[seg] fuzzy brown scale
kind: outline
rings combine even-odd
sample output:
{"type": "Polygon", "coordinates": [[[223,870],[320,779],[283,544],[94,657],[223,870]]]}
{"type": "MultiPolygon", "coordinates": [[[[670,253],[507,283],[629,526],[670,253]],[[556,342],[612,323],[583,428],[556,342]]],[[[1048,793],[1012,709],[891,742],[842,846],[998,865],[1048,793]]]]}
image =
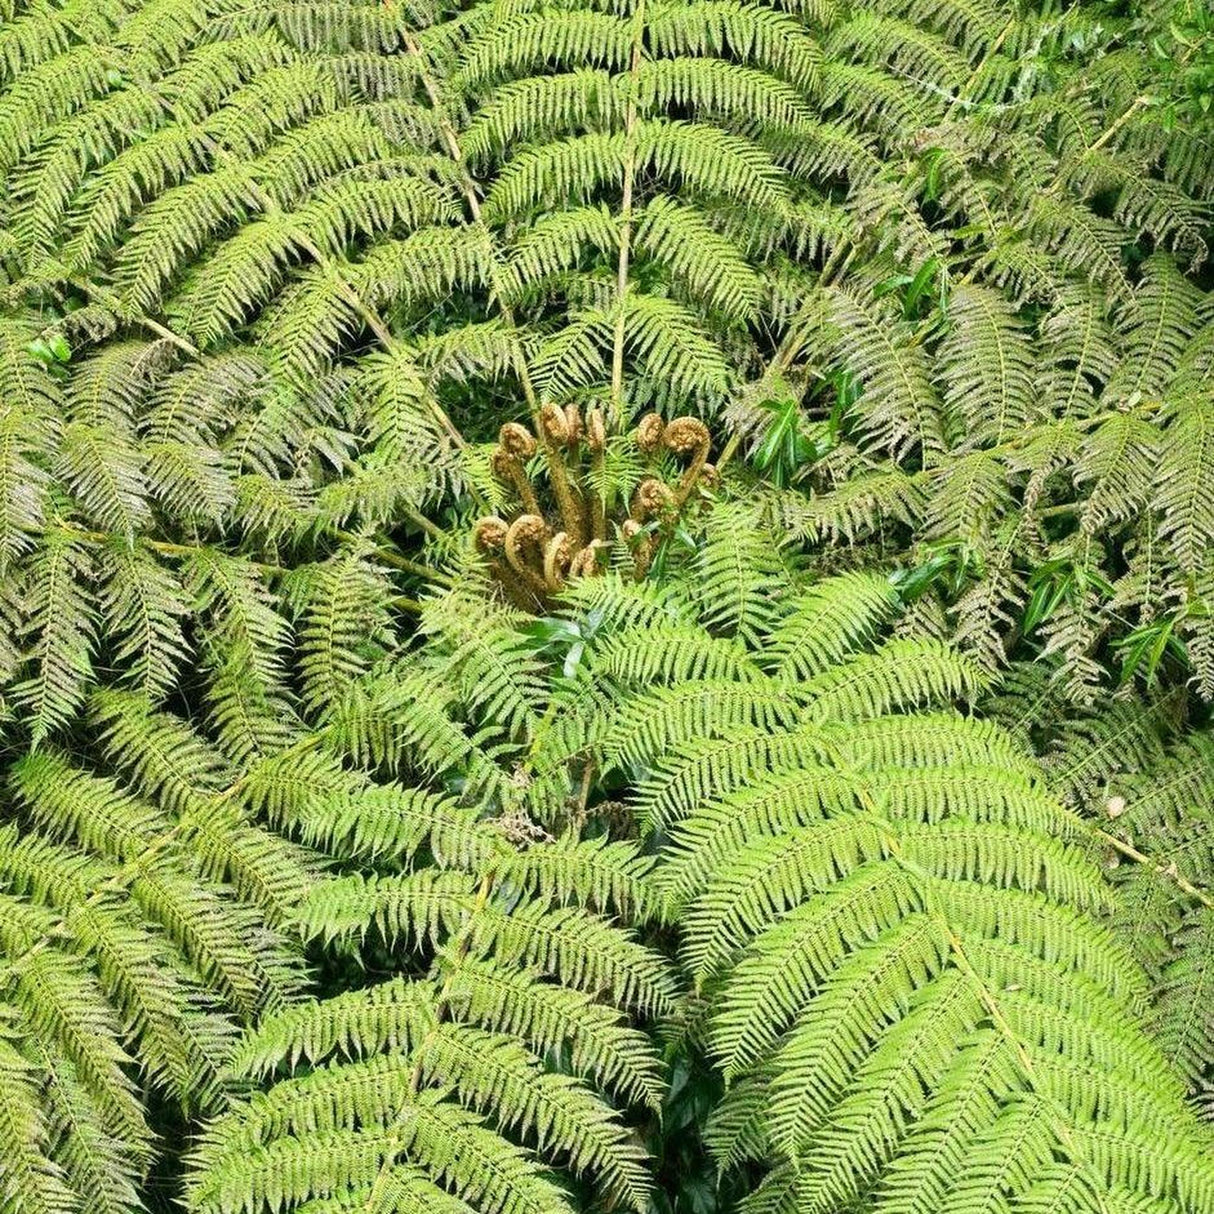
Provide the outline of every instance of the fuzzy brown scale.
{"type": "Polygon", "coordinates": [[[476,549],[486,559],[490,573],[513,602],[529,610],[539,610],[572,579],[595,576],[606,567],[612,545],[622,542],[631,554],[634,576],[639,580],[647,575],[658,546],[690,504],[700,504],[716,480],[715,468],[708,461],[712,436],[702,421],[686,415],[667,422],[654,412],[643,415],[630,437],[650,468],[627,503],[604,503],[592,486],[601,484],[607,436],[603,411],[592,407],[583,415],[575,405],[545,404],[539,412],[538,435],[517,421],[504,424],[490,462],[494,475],[515,500],[516,516],[482,516],[472,532],[476,549]],[[539,485],[530,477],[525,461],[543,449],[553,510],[544,512],[539,485]],[[668,484],[658,457],[668,451],[681,468],[677,481],[668,484]]]}

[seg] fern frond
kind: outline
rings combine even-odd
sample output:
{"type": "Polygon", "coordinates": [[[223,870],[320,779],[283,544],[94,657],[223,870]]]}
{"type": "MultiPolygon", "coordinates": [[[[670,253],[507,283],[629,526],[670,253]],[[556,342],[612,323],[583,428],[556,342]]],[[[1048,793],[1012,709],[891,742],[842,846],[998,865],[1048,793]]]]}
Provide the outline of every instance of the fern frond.
{"type": "Polygon", "coordinates": [[[0,415],[0,568],[32,546],[33,535],[43,524],[46,492],[50,479],[46,465],[56,445],[62,408],[60,390],[45,368],[27,349],[34,334],[24,325],[6,321],[0,325],[0,393],[4,401],[0,415]]]}
{"type": "Polygon", "coordinates": [[[741,257],[733,244],[716,233],[698,212],[660,196],[648,204],[638,224],[635,237],[637,248],[669,267],[676,280],[695,298],[726,315],[743,320],[750,319],[758,306],[760,285],[757,275],[741,257]]]}
{"type": "Polygon", "coordinates": [[[910,342],[905,326],[889,318],[867,301],[843,289],[832,289],[824,300],[830,321],[837,333],[838,349],[845,365],[865,387],[855,408],[869,441],[898,453],[913,447],[929,458],[942,448],[940,411],[921,350],[910,342]]]}
{"type": "Polygon", "coordinates": [[[88,590],[91,555],[74,541],[70,532],[60,531],[44,535],[42,545],[29,564],[24,591],[26,599],[25,657],[29,667],[28,677],[13,687],[13,694],[28,714],[27,725],[31,740],[35,746],[68,722],[81,705],[91,676],[95,608],[88,590]]]}
{"type": "Polygon", "coordinates": [[[1210,507],[1209,495],[1200,487],[1207,484],[1214,455],[1214,410],[1207,395],[1181,398],[1173,403],[1155,480],[1156,502],[1162,513],[1161,535],[1171,543],[1179,569],[1191,577],[1204,565],[1204,558],[1214,540],[1214,512],[1210,507]]]}
{"type": "Polygon", "coordinates": [[[124,667],[124,680],[154,703],[168,695],[189,651],[181,620],[192,610],[181,582],[145,548],[128,549],[117,544],[107,546],[98,557],[102,586],[98,607],[114,642],[114,657],[124,667]]]}
{"type": "Polygon", "coordinates": [[[896,591],[887,579],[869,573],[853,573],[824,581],[802,593],[786,607],[778,626],[771,633],[766,655],[779,677],[791,683],[811,678],[838,662],[850,651],[863,647],[899,611],[900,603],[896,591]]]}
{"type": "Polygon", "coordinates": [[[1035,361],[1033,351],[1013,310],[993,290],[971,286],[952,290],[948,312],[949,332],[940,350],[941,372],[945,387],[944,402],[956,430],[968,445],[999,445],[1006,437],[1024,431],[1035,411],[1035,361]]]}

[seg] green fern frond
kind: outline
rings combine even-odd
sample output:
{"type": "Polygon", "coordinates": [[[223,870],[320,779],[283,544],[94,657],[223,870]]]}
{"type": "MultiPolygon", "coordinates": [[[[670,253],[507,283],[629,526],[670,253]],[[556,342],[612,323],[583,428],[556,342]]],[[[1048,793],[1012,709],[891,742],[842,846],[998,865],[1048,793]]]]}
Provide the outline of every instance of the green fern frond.
{"type": "Polygon", "coordinates": [[[1208,497],[1199,487],[1207,481],[1214,456],[1214,411],[1207,396],[1180,397],[1173,403],[1155,482],[1157,504],[1162,513],[1161,535],[1171,543],[1179,569],[1192,577],[1204,564],[1204,558],[1214,540],[1214,515],[1208,497]]]}
{"type": "Polygon", "coordinates": [[[941,369],[945,387],[944,405],[953,420],[954,427],[965,443],[976,445],[999,445],[1008,436],[1020,433],[1027,427],[1035,409],[1035,359],[1030,345],[1012,309],[995,292],[972,286],[953,290],[949,302],[949,333],[940,349],[941,369]]]}
{"type": "Polygon", "coordinates": [[[696,299],[726,315],[744,320],[750,319],[758,306],[760,285],[757,275],[739,255],[733,244],[716,233],[696,211],[660,196],[648,204],[637,226],[636,237],[637,247],[651,257],[667,265],[677,281],[696,299]]]}
{"type": "Polygon", "coordinates": [[[811,678],[838,662],[849,652],[865,645],[899,610],[901,604],[890,581],[873,574],[854,573],[820,583],[804,592],[784,610],[779,624],[771,633],[770,646],[766,651],[778,677],[792,683],[811,678]]]}
{"type": "Polygon", "coordinates": [[[34,533],[41,528],[45,514],[45,494],[50,479],[46,463],[56,441],[62,409],[59,387],[27,348],[34,335],[27,326],[9,321],[0,324],[0,392],[5,400],[0,416],[0,567],[31,547],[34,533]]]}
{"type": "Polygon", "coordinates": [[[874,444],[900,452],[914,447],[927,459],[942,449],[940,407],[920,348],[910,342],[906,326],[883,315],[879,307],[842,289],[832,289],[823,300],[830,322],[837,334],[838,351],[846,368],[863,384],[864,391],[855,407],[867,438],[874,444]]]}
{"type": "Polygon", "coordinates": [[[75,542],[70,532],[59,531],[43,535],[42,545],[30,562],[24,587],[26,621],[23,639],[28,676],[13,687],[13,695],[28,715],[28,728],[32,743],[37,745],[66,723],[80,707],[91,675],[95,607],[87,589],[90,554],[75,542]]]}

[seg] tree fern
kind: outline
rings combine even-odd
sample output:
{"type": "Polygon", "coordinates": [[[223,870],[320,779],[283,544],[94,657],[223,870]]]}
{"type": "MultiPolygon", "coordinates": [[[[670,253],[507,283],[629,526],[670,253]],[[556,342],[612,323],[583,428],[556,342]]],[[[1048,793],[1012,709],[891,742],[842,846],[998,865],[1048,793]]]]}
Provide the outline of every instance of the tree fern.
{"type": "MultiPolygon", "coordinates": [[[[496,422],[576,394],[609,401],[611,430],[648,405],[700,411],[740,394],[732,412],[749,434],[773,383],[863,448],[865,464],[843,479],[810,473],[826,529],[857,538],[874,525],[868,493],[894,493],[893,523],[977,550],[975,562],[1022,570],[1099,519],[1109,545],[1093,559],[1105,581],[1142,526],[1159,527],[1166,544],[1155,579],[1118,604],[1144,618],[1169,612],[1208,688],[1200,444],[1190,443],[1208,367],[1205,299],[1184,272],[1203,260],[1211,186],[1198,166],[1207,135],[1167,130],[1131,47],[1139,26],[1081,9],[1055,22],[1030,9],[1009,19],[973,6],[775,7],[717,2],[601,10],[570,1],[549,12],[487,3],[459,13],[302,4],[213,13],[167,0],[72,23],[57,7],[16,16],[8,58],[13,304],[27,316],[87,303],[59,325],[78,348],[113,330],[160,337],[184,375],[252,338],[265,356],[264,393],[306,395],[333,369],[413,366],[438,327],[454,353],[496,325],[499,354],[476,367],[458,358],[394,400],[395,430],[422,443],[402,459],[376,413],[342,400],[331,439],[297,485],[225,487],[214,458],[237,417],[208,437],[202,462],[143,434],[145,409],[136,402],[116,429],[72,418],[61,437],[35,427],[7,444],[5,466],[34,485],[53,449],[55,472],[100,531],[165,536],[153,502],[260,529],[383,523],[468,482],[449,408],[473,377],[496,422]],[[1150,502],[1091,471],[1084,445],[1039,464],[1032,427],[1067,418],[1096,443],[1122,413],[1128,465],[1155,468],[1168,491],[1150,502]],[[918,515],[908,487],[868,479],[902,474],[934,498],[946,452],[988,450],[946,494],[957,508],[918,515]],[[846,371],[858,393],[844,403],[818,371],[846,371]],[[777,284],[795,267],[801,312],[789,314],[777,284]],[[1045,361],[1040,400],[1029,369],[1045,361]]],[[[1027,602],[1013,577],[998,596],[957,597],[959,632],[991,664],[1027,602]]],[[[43,525],[37,504],[6,492],[5,551],[43,525]]],[[[1075,617],[1099,654],[1111,629],[1098,594],[1075,617]]],[[[302,451],[280,448],[273,476],[283,480],[302,451]]],[[[1072,687],[1090,696],[1093,670],[1080,665],[1072,687]]]]}

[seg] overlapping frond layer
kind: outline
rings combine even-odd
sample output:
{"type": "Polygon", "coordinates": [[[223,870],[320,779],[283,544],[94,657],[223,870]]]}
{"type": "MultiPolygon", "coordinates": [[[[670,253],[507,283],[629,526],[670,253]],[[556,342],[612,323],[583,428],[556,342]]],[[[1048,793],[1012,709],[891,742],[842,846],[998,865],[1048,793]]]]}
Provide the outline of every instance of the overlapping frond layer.
{"type": "Polygon", "coordinates": [[[30,1135],[20,1146],[6,1137],[0,1206],[7,1210],[142,1210],[138,1192],[153,1156],[154,1130],[144,1106],[149,1090],[190,1115],[217,1108],[225,1066],[241,1026],[288,1003],[303,983],[302,949],[284,922],[283,907],[311,878],[314,865],[306,852],[244,820],[224,758],[177,718],[154,713],[135,695],[117,693],[93,707],[108,727],[105,744],[125,778],[117,781],[65,751],[45,748],[21,758],[7,770],[0,854],[0,898],[3,904],[0,955],[12,1114],[30,1135]],[[29,1175],[9,1175],[9,1158],[25,1158],[29,1175]]]}
{"type": "MultiPolygon", "coordinates": [[[[661,1105],[664,1077],[640,1020],[672,1010],[671,966],[626,930],[663,911],[708,1018],[691,1018],[731,1082],[711,1135],[723,1165],[762,1161],[753,1210],[1203,1210],[1214,1204],[1208,1165],[1160,1045],[1198,1089],[1208,1078],[1209,915],[1159,881],[1197,852],[1208,755],[1200,743],[1133,760],[1117,842],[1141,853],[1113,904],[1142,927],[1131,957],[1098,922],[1108,907],[1085,826],[1064,809],[1006,734],[959,715],[1016,644],[1060,662],[1067,692],[1090,699],[1119,637],[1128,678],[1176,661],[1213,687],[1213,315],[1203,283],[1213,191],[1208,131],[1168,123],[1129,24],[1098,6],[743,0],[491,0],[467,5],[317,0],[0,0],[0,748],[0,1210],[140,1210],[158,1133],[236,1093],[186,1166],[197,1211],[646,1208],[652,1186],[632,1114],[661,1105]],[[574,589],[561,619],[527,623],[497,603],[466,552],[470,518],[532,511],[525,494],[630,502],[648,469],[622,431],[647,410],[720,412],[764,458],[772,416],[792,422],[791,491],[718,502],[704,530],[694,508],[637,586],[613,570],[574,589]],[[346,985],[358,962],[392,977],[318,1002],[298,1000],[304,946],[327,980],[346,985]],[[856,545],[807,590],[786,541],[856,545]],[[525,470],[493,456],[500,425],[529,420],[525,470]],[[650,833],[661,876],[612,835],[623,817],[650,833]],[[581,469],[569,430],[607,418],[581,469]],[[1152,979],[1158,1045],[1141,1031],[1152,979]]],[[[1111,739],[1097,744],[1054,788],[1077,798],[1111,739]]],[[[694,475],[721,488],[697,444],[694,475]]]]}
{"type": "MultiPolygon", "coordinates": [[[[515,613],[494,604],[483,586],[467,585],[426,605],[423,646],[411,652],[386,629],[379,601],[358,563],[300,567],[290,576],[295,632],[291,648],[258,646],[257,633],[291,633],[292,622],[242,585],[243,568],[211,552],[189,564],[225,633],[214,644],[271,659],[279,700],[260,700],[247,686],[249,656],[211,686],[215,711],[195,723],[152,705],[141,692],[111,687],[88,695],[86,723],[72,731],[83,754],[43,743],[10,766],[0,850],[0,975],[4,978],[6,1074],[14,1120],[5,1131],[5,1153],[24,1161],[2,1208],[84,1211],[101,1183],[112,1210],[139,1210],[163,1117],[144,1108],[150,1092],[192,1117],[209,1117],[252,1079],[295,1070],[265,1098],[284,1110],[252,1128],[242,1107],[217,1126],[199,1152],[192,1196],[198,1209],[268,1209],[323,1198],[362,1201],[413,1176],[430,1205],[498,1209],[505,1197],[539,1209],[576,1208],[580,1183],[643,1211],[651,1182],[645,1158],[615,1103],[657,1109],[665,1089],[655,1049],[629,1019],[670,1013],[676,993],[670,965],[624,927],[646,913],[648,861],[628,843],[545,834],[521,799],[531,741],[542,728],[549,691],[515,613]],[[388,985],[318,1003],[303,998],[304,953],[347,958],[361,948],[401,973],[388,985]],[[546,1175],[545,1160],[580,1178],[568,1195],[546,1175]]],[[[561,786],[549,772],[552,825],[574,790],[572,769],[561,786]]]]}
{"type": "Polygon", "coordinates": [[[1063,699],[1057,684],[1032,669],[1017,672],[991,703],[991,709],[1015,728],[1026,733],[1043,753],[1047,774],[1058,793],[1093,825],[1114,877],[1116,932],[1145,967],[1153,987],[1151,1023],[1162,1050],[1185,1077],[1194,1098],[1208,1108],[1214,1077],[1214,1023],[1209,1016],[1212,942],[1210,909],[1214,901],[1214,753],[1209,729],[1184,720],[1184,698],[1177,692],[1122,701],[1100,713],[1077,714],[1063,699]]]}
{"type": "MultiPolygon", "coordinates": [[[[792,594],[751,562],[752,585],[766,589],[770,623],[747,636],[738,620],[718,630],[710,614],[698,626],[665,606],[636,600],[627,624],[589,662],[604,699],[579,732],[606,771],[623,768],[636,780],[633,807],[661,843],[655,880],[665,918],[678,930],[680,956],[707,1005],[702,1033],[728,1085],[707,1135],[722,1168],[764,1167],[764,1178],[742,1205],[747,1211],[879,1211],[1067,1208],[1095,1212],[1124,1202],[1151,1208],[1202,1211],[1214,1195],[1208,1135],[1188,1110],[1168,1031],[1151,1033],[1180,1010],[1166,999],[1155,1017],[1147,1013],[1149,975],[1107,917],[1119,904],[1097,861],[1098,840],[1085,820],[1064,806],[1020,740],[1000,727],[956,712],[982,681],[972,665],[909,628],[893,639],[876,639],[904,608],[890,583],[873,574],[846,574],[792,594]],[[841,615],[856,621],[850,633],[828,623],[841,615]]],[[[1175,782],[1190,787],[1203,773],[1195,752],[1175,782]]],[[[1202,968],[1196,952],[1171,978],[1178,986],[1202,968]]]]}
{"type": "MultiPolygon", "coordinates": [[[[809,537],[915,539],[946,548],[959,570],[955,631],[990,669],[1026,618],[1032,642],[1067,659],[1076,696],[1091,696],[1111,638],[1167,621],[1207,691],[1214,683],[1208,495],[1211,310],[1190,273],[1206,260],[1213,183],[1209,132],[1173,125],[1153,97],[1135,26],[1088,5],[1060,15],[986,5],[697,3],[407,5],[114,0],[83,16],[80,4],[17,6],[5,27],[0,171],[7,187],[5,258],[17,328],[2,340],[18,355],[33,341],[68,387],[68,408],[44,410],[31,369],[6,365],[0,472],[0,561],[26,552],[45,527],[52,488],[84,530],[123,537],[245,534],[273,564],[286,541],[348,527],[389,528],[464,489],[494,510],[511,492],[489,474],[476,440],[546,399],[607,401],[613,428],[651,403],[668,412],[721,406],[746,435],[763,423],[765,402],[789,400],[821,430],[812,501],[798,495],[781,515],[809,537]],[[186,405],[173,381],[202,387],[206,405],[186,405]]],[[[52,717],[66,711],[65,688],[47,686],[52,717]]]]}
{"type": "MultiPolygon", "coordinates": [[[[670,1013],[677,993],[672,966],[623,927],[649,904],[647,860],[631,844],[569,834],[549,839],[526,814],[527,748],[508,747],[516,762],[513,780],[500,779],[483,799],[473,800],[481,769],[496,761],[476,744],[447,775],[448,788],[462,784],[462,795],[383,779],[404,757],[376,749],[377,780],[342,763],[382,739],[399,748],[420,711],[406,678],[384,671],[367,688],[368,704],[352,706],[328,734],[324,749],[301,757],[287,753],[248,774],[248,796],[273,822],[357,863],[357,869],[311,888],[295,907],[301,932],[331,952],[358,948],[390,957],[400,976],[324,999],[295,1005],[264,1019],[237,1044],[229,1079],[276,1081],[212,1121],[192,1155],[186,1205],[200,1214],[307,1209],[394,1209],[406,1192],[412,1208],[431,1210],[579,1210],[582,1190],[644,1214],[652,1186],[647,1157],[620,1109],[660,1107],[665,1085],[655,1047],[631,1020],[670,1013]]],[[[428,621],[439,651],[456,641],[446,661],[473,662],[454,627],[462,606],[455,602],[428,621]]],[[[511,662],[500,640],[480,638],[477,648],[511,662]]]]}

